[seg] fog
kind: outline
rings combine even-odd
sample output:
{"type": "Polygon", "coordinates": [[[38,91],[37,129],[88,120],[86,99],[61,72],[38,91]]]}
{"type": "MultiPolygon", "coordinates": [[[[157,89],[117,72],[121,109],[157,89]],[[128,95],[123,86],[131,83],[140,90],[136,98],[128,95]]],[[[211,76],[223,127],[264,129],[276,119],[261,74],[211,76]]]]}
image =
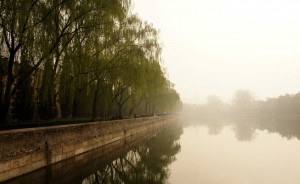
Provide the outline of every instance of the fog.
{"type": "Polygon", "coordinates": [[[299,34],[300,30],[300,2],[292,0],[277,0],[273,1],[265,0],[244,1],[236,0],[162,0],[135,0],[133,11],[160,30],[160,39],[163,44],[162,58],[170,79],[175,85],[176,90],[180,93],[183,102],[192,104],[205,103],[208,95],[216,95],[226,102],[230,102],[235,91],[239,89],[248,89],[254,92],[256,97],[261,100],[282,95],[286,93],[294,94],[300,91],[299,81],[300,75],[298,71],[300,64],[300,38],[299,34]]]}
{"type": "Polygon", "coordinates": [[[299,170],[300,136],[300,113],[299,109],[300,101],[300,93],[289,95],[287,94],[265,100],[259,100],[254,97],[252,92],[248,90],[237,90],[232,96],[229,103],[223,101],[216,96],[210,96],[206,103],[195,105],[184,104],[180,118],[183,125],[183,134],[180,139],[181,147],[181,151],[177,156],[178,161],[171,166],[172,170],[170,178],[170,183],[174,184],[185,183],[209,183],[220,184],[259,183],[274,184],[287,183],[294,184],[299,183],[300,179],[296,171],[299,170]]]}
{"type": "Polygon", "coordinates": [[[171,165],[171,170],[170,183],[174,184],[187,183],[236,184],[242,183],[247,184],[257,183],[276,184],[284,183],[295,184],[299,183],[300,179],[298,173],[300,160],[298,156],[300,151],[299,147],[300,143],[299,138],[299,127],[297,121],[284,121],[272,123],[254,118],[245,117],[233,119],[229,122],[219,118],[214,117],[210,119],[187,120],[185,121],[195,122],[184,127],[183,134],[180,139],[181,151],[176,157],[178,160],[171,165]]]}

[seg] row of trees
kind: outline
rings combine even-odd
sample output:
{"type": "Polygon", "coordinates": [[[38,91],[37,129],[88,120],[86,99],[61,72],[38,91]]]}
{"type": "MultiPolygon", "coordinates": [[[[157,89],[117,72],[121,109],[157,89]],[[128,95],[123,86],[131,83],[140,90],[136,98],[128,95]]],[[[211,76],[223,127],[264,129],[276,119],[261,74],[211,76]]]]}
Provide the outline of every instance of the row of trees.
{"type": "Polygon", "coordinates": [[[158,41],[158,31],[135,15],[130,12],[131,0],[87,0],[83,1],[59,0],[8,0],[0,2],[0,53],[1,57],[0,72],[0,122],[8,121],[10,116],[20,120],[29,120],[61,118],[97,117],[110,118],[121,118],[125,115],[128,116],[169,112],[175,110],[180,102],[179,96],[166,76],[161,66],[161,47],[158,41]]]}
{"type": "Polygon", "coordinates": [[[231,103],[228,104],[223,102],[219,97],[215,96],[209,96],[207,99],[207,103],[202,105],[194,106],[186,106],[187,111],[196,111],[197,113],[201,112],[201,113],[209,116],[217,114],[220,115],[237,115],[254,116],[285,115],[295,115],[300,116],[300,93],[292,94],[288,94],[282,95],[278,97],[273,98],[269,98],[265,100],[260,100],[256,99],[254,95],[251,91],[247,90],[237,90],[234,94],[231,103]]]}
{"type": "Polygon", "coordinates": [[[241,90],[237,90],[234,94],[230,103],[226,103],[221,100],[222,99],[217,96],[213,95],[214,96],[209,96],[207,97],[207,101],[205,104],[193,105],[185,105],[184,112],[191,115],[194,114],[199,117],[199,115],[203,117],[207,116],[209,117],[213,116],[214,117],[221,116],[221,117],[225,116],[238,115],[255,115],[252,113],[256,113],[256,111],[259,105],[259,104],[258,100],[257,102],[254,95],[251,91],[242,89],[241,90]]]}
{"type": "Polygon", "coordinates": [[[288,94],[282,95],[278,97],[274,98],[269,98],[266,100],[261,102],[260,105],[260,112],[261,114],[284,115],[300,115],[300,93],[295,93],[297,94],[288,94]]]}

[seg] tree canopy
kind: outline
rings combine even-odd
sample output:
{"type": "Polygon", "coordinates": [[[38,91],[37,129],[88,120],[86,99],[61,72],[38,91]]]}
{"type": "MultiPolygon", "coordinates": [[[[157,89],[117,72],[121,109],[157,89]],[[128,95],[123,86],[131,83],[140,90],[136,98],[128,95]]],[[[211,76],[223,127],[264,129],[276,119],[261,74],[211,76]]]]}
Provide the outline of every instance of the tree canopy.
{"type": "Polygon", "coordinates": [[[102,0],[75,1],[65,0],[9,0],[0,2],[0,53],[1,57],[0,72],[0,123],[15,120],[38,120],[58,118],[121,118],[125,116],[138,116],[171,112],[176,110],[180,104],[180,98],[162,68],[161,51],[161,45],[158,39],[158,31],[150,24],[142,20],[136,15],[131,12],[131,2],[127,0],[112,0],[108,1],[102,0]]]}

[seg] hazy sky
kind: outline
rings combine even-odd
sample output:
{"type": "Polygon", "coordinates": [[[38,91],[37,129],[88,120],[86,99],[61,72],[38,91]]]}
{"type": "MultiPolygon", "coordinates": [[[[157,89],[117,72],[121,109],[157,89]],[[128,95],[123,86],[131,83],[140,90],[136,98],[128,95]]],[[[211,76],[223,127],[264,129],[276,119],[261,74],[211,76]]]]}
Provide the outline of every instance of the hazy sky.
{"type": "Polygon", "coordinates": [[[276,96],[287,93],[295,93],[300,91],[300,0],[294,0],[134,0],[134,12],[138,13],[142,19],[152,23],[160,32],[160,39],[163,44],[163,50],[162,57],[170,79],[175,85],[176,90],[180,93],[183,102],[194,103],[205,102],[207,95],[216,95],[229,102],[235,90],[240,89],[248,89],[254,92],[259,99],[276,96]]]}

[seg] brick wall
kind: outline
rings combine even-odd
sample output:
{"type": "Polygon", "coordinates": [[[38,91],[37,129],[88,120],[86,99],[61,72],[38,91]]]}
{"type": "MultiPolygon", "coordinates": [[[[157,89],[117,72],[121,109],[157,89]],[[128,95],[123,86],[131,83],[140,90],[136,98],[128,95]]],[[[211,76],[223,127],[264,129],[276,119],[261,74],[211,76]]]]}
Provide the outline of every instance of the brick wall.
{"type": "Polygon", "coordinates": [[[164,116],[160,117],[141,118],[122,120],[89,123],[48,127],[23,129],[16,130],[2,131],[0,133],[0,182],[26,173],[63,160],[72,157],[124,138],[141,132],[154,131],[173,121],[174,118],[170,116],[164,116]]]}

